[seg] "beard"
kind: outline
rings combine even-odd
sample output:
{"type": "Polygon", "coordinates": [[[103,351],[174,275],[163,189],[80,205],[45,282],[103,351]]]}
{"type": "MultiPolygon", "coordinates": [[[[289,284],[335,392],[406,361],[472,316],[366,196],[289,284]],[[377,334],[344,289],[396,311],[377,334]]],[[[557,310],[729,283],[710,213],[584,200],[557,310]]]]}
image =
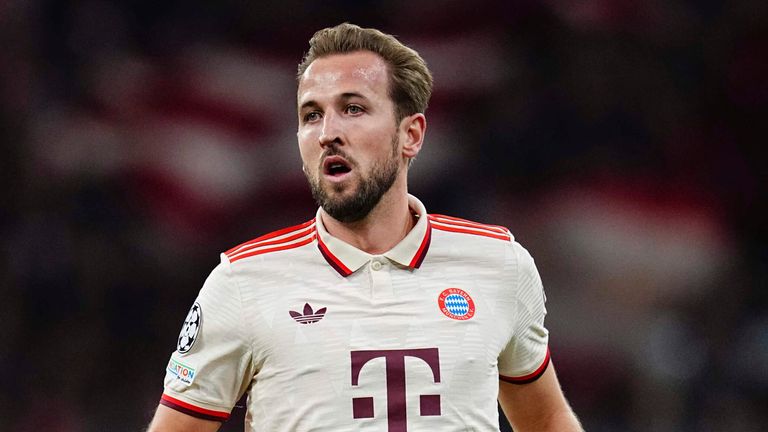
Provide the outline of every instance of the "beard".
{"type": "MultiPolygon", "coordinates": [[[[312,195],[318,205],[333,218],[343,223],[357,222],[365,218],[376,206],[384,195],[393,185],[399,172],[399,161],[397,157],[399,140],[397,133],[395,133],[392,140],[393,151],[390,157],[375,163],[368,176],[364,176],[361,172],[357,189],[345,197],[342,193],[345,185],[337,184],[323,186],[320,182],[321,176],[312,177],[309,173],[305,173],[310,185],[312,195]]],[[[345,158],[355,169],[358,165],[343,153],[337,146],[333,145],[327,152],[326,156],[339,155],[345,158]]],[[[321,168],[318,173],[322,172],[321,168]]]]}

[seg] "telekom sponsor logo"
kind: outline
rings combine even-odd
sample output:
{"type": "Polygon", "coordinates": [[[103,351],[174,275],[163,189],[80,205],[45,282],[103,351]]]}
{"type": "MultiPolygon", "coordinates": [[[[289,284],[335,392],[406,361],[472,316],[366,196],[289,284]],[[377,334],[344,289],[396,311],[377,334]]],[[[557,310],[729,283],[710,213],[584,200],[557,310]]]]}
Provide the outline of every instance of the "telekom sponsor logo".
{"type": "MultiPolygon", "coordinates": [[[[385,359],[386,377],[387,420],[389,432],[407,432],[406,388],[405,357],[413,357],[422,360],[430,367],[434,383],[440,383],[440,369],[438,348],[423,348],[419,349],[391,350],[368,350],[351,352],[351,371],[352,385],[357,387],[362,368],[371,360],[383,357],[385,359]]],[[[353,401],[353,419],[374,418],[374,402],[373,397],[355,397],[353,401]]],[[[421,416],[441,416],[440,395],[419,395],[421,416]]]]}

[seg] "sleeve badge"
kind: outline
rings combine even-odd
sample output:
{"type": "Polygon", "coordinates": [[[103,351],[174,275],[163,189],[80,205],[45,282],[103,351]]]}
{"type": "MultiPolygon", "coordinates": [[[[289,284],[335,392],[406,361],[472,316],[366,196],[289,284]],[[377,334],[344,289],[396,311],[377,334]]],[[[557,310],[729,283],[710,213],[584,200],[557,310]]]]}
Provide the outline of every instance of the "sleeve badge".
{"type": "Polygon", "coordinates": [[[177,350],[180,354],[184,354],[190,351],[197,339],[198,334],[202,324],[202,309],[199,303],[195,302],[186,317],[177,341],[177,350]]]}

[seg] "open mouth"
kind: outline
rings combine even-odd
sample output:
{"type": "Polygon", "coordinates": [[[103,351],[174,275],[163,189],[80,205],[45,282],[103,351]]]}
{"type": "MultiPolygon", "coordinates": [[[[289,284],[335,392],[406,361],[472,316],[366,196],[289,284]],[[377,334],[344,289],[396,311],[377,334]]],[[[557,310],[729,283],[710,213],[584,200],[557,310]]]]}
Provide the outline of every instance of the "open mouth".
{"type": "Polygon", "coordinates": [[[340,177],[350,172],[351,168],[350,164],[344,159],[338,156],[328,156],[324,161],[323,166],[323,170],[324,174],[333,177],[340,177]]]}

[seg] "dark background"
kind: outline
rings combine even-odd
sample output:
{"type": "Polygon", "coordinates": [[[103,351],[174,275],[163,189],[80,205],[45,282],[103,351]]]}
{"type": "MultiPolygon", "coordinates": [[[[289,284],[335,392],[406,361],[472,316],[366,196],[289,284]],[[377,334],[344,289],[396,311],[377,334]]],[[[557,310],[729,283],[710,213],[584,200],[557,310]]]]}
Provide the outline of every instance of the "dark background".
{"type": "MultiPolygon", "coordinates": [[[[566,394],[588,431],[759,431],[768,423],[768,311],[766,299],[766,162],[760,157],[768,122],[768,3],[761,1],[475,1],[469,2],[360,1],[81,1],[5,0],[0,5],[0,431],[138,431],[147,424],[161,394],[164,369],[187,310],[221,251],[268,231],[303,222],[315,213],[300,167],[296,136],[294,71],[314,30],[346,20],[395,34],[425,57],[436,78],[424,151],[411,169],[411,189],[431,211],[507,226],[536,259],[547,291],[552,353],[566,394]]],[[[239,431],[243,408],[224,429],[239,431]]]]}

